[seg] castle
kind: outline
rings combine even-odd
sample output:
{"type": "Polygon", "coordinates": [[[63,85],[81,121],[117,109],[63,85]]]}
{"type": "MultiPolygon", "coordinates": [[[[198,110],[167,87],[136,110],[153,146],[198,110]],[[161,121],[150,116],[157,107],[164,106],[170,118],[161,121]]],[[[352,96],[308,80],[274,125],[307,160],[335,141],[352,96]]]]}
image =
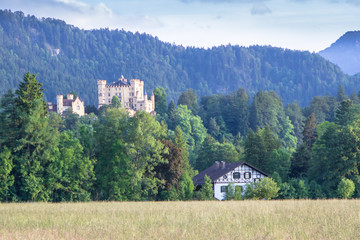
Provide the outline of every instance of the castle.
{"type": "Polygon", "coordinates": [[[64,99],[63,95],[58,95],[56,96],[57,104],[53,104],[50,102],[48,102],[48,107],[49,111],[57,112],[57,113],[61,115],[66,110],[70,108],[72,109],[72,112],[78,114],[79,116],[83,116],[85,114],[84,101],[81,101],[77,96],[75,100],[73,94],[67,94],[66,99],[64,99]]]}
{"type": "Polygon", "coordinates": [[[129,81],[122,76],[119,80],[108,85],[106,80],[98,80],[98,108],[111,103],[113,96],[117,96],[119,99],[123,107],[128,111],[129,115],[133,115],[137,110],[141,110],[149,113],[155,116],[155,98],[153,94],[151,96],[149,100],[146,92],[144,95],[144,81],[140,81],[139,79],[132,79],[129,81]]]}

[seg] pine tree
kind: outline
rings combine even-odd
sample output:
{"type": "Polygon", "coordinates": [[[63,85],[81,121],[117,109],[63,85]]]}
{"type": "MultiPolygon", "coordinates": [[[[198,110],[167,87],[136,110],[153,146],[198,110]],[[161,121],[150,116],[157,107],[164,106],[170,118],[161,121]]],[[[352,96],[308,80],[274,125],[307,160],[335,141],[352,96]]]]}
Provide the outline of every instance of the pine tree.
{"type": "Polygon", "coordinates": [[[50,163],[54,161],[53,157],[56,146],[57,131],[49,125],[49,119],[44,117],[43,100],[35,100],[27,118],[24,121],[22,138],[18,139],[18,144],[15,150],[14,161],[15,165],[14,167],[15,185],[20,199],[24,201],[49,201],[51,192],[50,188],[47,184],[48,172],[50,163]]]}
{"type": "Polygon", "coordinates": [[[47,113],[47,109],[45,101],[42,100],[43,96],[43,91],[45,90],[41,88],[42,84],[38,82],[35,75],[28,72],[28,73],[25,74],[23,81],[19,85],[19,87],[15,92],[17,96],[16,101],[16,105],[21,111],[25,113],[29,113],[32,108],[33,110],[34,104],[35,100],[41,100],[41,102],[43,106],[42,116],[45,116],[47,113]]]}
{"type": "Polygon", "coordinates": [[[200,191],[201,193],[202,200],[212,200],[214,198],[214,194],[213,185],[210,178],[206,175],[204,177],[204,184],[201,189],[200,191]]]}
{"type": "Polygon", "coordinates": [[[337,110],[336,111],[334,122],[339,125],[344,126],[354,120],[352,115],[351,108],[353,104],[351,100],[349,99],[341,102],[337,110]]]}
{"type": "Polygon", "coordinates": [[[338,88],[337,96],[336,99],[338,103],[342,103],[341,102],[346,100],[348,99],[345,93],[345,90],[343,85],[341,83],[338,88]]]}
{"type": "Polygon", "coordinates": [[[10,187],[12,187],[14,183],[14,177],[11,173],[12,170],[14,165],[13,164],[13,160],[11,155],[11,151],[6,147],[4,147],[0,152],[0,201],[5,201],[9,200],[10,194],[10,187]]]}

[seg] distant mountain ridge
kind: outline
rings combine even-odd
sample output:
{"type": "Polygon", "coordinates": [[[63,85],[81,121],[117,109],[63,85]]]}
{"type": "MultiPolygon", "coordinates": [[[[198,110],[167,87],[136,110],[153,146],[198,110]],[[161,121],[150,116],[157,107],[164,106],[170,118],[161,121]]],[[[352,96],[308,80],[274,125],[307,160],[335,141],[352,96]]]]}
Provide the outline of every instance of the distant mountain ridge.
{"type": "Polygon", "coordinates": [[[342,36],[334,43],[329,47],[319,52],[320,55],[332,62],[336,64],[346,73],[350,75],[353,75],[360,72],[360,31],[349,31],[342,36]]]}
{"type": "Polygon", "coordinates": [[[350,77],[346,75],[335,65],[324,59],[318,54],[264,46],[241,47],[228,45],[207,49],[179,46],[162,42],[158,38],[145,34],[133,33],[122,30],[111,30],[106,29],[92,30],[83,30],[67,24],[63,21],[54,19],[39,19],[34,16],[25,16],[22,12],[0,11],[0,94],[17,87],[23,76],[28,71],[37,74],[38,80],[44,84],[45,94],[48,101],[54,101],[57,94],[64,94],[74,91],[84,100],[86,105],[91,104],[97,105],[97,79],[104,79],[111,81],[115,81],[122,75],[129,79],[136,78],[143,80],[148,94],[157,86],[165,87],[169,99],[176,100],[181,93],[189,88],[195,89],[200,96],[215,94],[225,94],[243,87],[251,96],[260,90],[274,90],[287,104],[295,100],[303,106],[309,103],[312,97],[318,95],[335,94],[340,83],[348,92],[359,89],[357,82],[359,77],[350,77]]]}

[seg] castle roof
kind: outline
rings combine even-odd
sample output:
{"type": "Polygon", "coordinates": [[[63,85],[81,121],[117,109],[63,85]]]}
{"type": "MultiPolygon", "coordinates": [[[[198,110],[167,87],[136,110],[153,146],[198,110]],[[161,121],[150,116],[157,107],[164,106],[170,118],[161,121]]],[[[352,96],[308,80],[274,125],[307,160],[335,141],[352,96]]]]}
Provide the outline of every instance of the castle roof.
{"type": "Polygon", "coordinates": [[[70,106],[71,107],[73,102],[77,99],[63,99],[63,106],[70,106]]]}
{"type": "Polygon", "coordinates": [[[119,81],[115,81],[108,85],[109,86],[130,86],[130,83],[126,82],[127,81],[117,80],[119,81]]]}

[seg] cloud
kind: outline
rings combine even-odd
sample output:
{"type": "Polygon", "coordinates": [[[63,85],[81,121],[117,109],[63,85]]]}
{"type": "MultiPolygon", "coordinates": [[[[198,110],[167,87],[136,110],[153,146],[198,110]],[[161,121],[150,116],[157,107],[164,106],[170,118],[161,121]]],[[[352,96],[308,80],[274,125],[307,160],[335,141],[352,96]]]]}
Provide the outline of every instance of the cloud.
{"type": "Polygon", "coordinates": [[[80,1],[72,0],[55,0],[55,2],[60,3],[76,8],[88,8],[89,6],[89,5],[80,1]]]}
{"type": "Polygon", "coordinates": [[[180,1],[185,3],[200,2],[217,3],[248,3],[261,2],[270,1],[268,0],[180,0],[180,1]]]}
{"type": "Polygon", "coordinates": [[[359,5],[360,5],[360,0],[347,0],[346,2],[350,4],[359,5]]]}
{"type": "Polygon", "coordinates": [[[254,15],[264,15],[270,13],[271,13],[271,11],[269,7],[262,3],[257,3],[259,4],[254,4],[251,10],[251,14],[254,15]]]}
{"type": "Polygon", "coordinates": [[[69,8],[75,11],[82,12],[82,13],[99,14],[112,15],[112,10],[109,8],[102,2],[96,5],[92,6],[84,2],[76,0],[54,0],[52,1],[62,6],[63,7],[69,8]]]}

